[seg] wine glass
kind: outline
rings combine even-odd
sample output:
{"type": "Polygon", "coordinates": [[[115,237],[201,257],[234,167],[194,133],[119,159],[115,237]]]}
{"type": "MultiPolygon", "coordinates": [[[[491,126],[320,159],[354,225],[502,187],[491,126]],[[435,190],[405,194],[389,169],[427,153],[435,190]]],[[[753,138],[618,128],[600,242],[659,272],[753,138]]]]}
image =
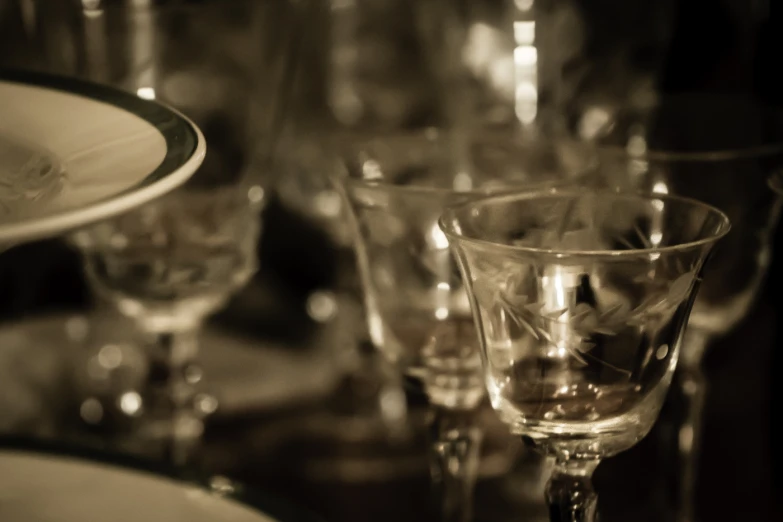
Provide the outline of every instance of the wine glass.
{"type": "MultiPolygon", "coordinates": [[[[84,2],[80,11],[65,19],[79,22],[47,34],[61,37],[82,59],[74,60],[50,50],[43,59],[45,66],[122,87],[143,98],[156,99],[186,113],[203,128],[210,148],[203,166],[186,186],[161,200],[75,233],[71,238],[84,255],[87,277],[94,290],[116,306],[120,313],[132,319],[141,332],[149,368],[142,396],[143,419],[136,435],[176,464],[184,464],[201,438],[204,417],[216,411],[217,398],[196,390],[202,371],[196,364],[199,330],[205,319],[222,307],[230,297],[247,283],[257,269],[256,252],[261,223],[260,214],[275,171],[274,152],[283,121],[296,52],[301,3],[284,0],[222,2],[210,0],[202,2],[136,3],[129,7],[123,3],[84,2]]],[[[43,28],[65,22],[44,17],[43,28]]]]}
{"type": "MultiPolygon", "coordinates": [[[[548,140],[557,143],[563,157],[585,165],[584,149],[573,146],[573,138],[589,142],[606,122],[606,107],[621,105],[643,109],[656,101],[659,74],[665,63],[671,41],[676,4],[671,0],[649,3],[616,3],[571,1],[509,0],[458,2],[443,0],[424,0],[415,3],[422,38],[431,69],[441,90],[439,98],[445,116],[452,125],[456,140],[464,142],[498,129],[515,129],[523,139],[548,140]]],[[[528,485],[525,489],[514,486],[513,502],[538,513],[544,507],[525,493],[545,488],[546,466],[521,460],[508,481],[528,485]]],[[[454,147],[460,170],[471,171],[470,161],[460,155],[468,146],[454,147]]],[[[529,452],[525,459],[536,459],[529,452]]]]}
{"type": "Polygon", "coordinates": [[[471,176],[455,174],[451,142],[432,129],[422,134],[366,136],[336,136],[331,146],[340,164],[335,169],[337,181],[348,202],[356,229],[356,252],[364,290],[369,333],[375,346],[427,395],[432,409],[431,452],[433,481],[439,487],[443,520],[470,521],[481,431],[472,414],[485,398],[475,331],[468,301],[449,250],[449,242],[436,223],[443,209],[451,203],[510,186],[529,187],[577,183],[581,174],[560,163],[556,149],[540,145],[504,143],[500,136],[488,136],[485,141],[473,143],[470,160],[475,167],[471,176]]]}
{"type": "Polygon", "coordinates": [[[152,446],[158,444],[166,457],[176,464],[184,464],[201,436],[204,417],[214,412],[218,405],[214,396],[198,392],[196,387],[203,372],[197,364],[199,330],[207,317],[221,308],[231,295],[247,283],[256,270],[256,247],[259,230],[258,210],[244,191],[232,188],[221,191],[187,188],[139,209],[74,233],[72,239],[83,254],[87,277],[94,291],[114,305],[121,314],[132,319],[140,331],[147,357],[147,376],[137,410],[143,411],[143,421],[134,435],[152,446]]]}
{"type": "Polygon", "coordinates": [[[715,243],[729,231],[729,219],[718,210],[694,200],[665,195],[638,196],[596,192],[547,191],[497,195],[458,204],[446,210],[440,224],[455,253],[468,294],[480,340],[483,368],[490,400],[503,421],[528,443],[556,461],[546,492],[552,522],[595,520],[597,499],[590,477],[601,460],[630,448],[650,431],[662,406],[677,363],[684,330],[706,260],[715,243]]]}
{"type": "Polygon", "coordinates": [[[732,331],[750,312],[765,279],[771,258],[771,243],[779,216],[779,200],[767,185],[770,174],[783,167],[783,113],[738,96],[693,94],[681,94],[661,98],[656,104],[642,111],[631,108],[616,108],[607,112],[605,120],[612,123],[596,134],[599,170],[604,176],[604,184],[616,190],[667,193],[695,198],[720,208],[732,221],[732,232],[722,241],[704,275],[705,279],[692,311],[673,391],[682,399],[682,410],[675,421],[673,448],[677,448],[672,487],[679,521],[693,522],[695,516],[693,504],[701,438],[701,421],[707,390],[702,361],[710,342],[732,331]]]}

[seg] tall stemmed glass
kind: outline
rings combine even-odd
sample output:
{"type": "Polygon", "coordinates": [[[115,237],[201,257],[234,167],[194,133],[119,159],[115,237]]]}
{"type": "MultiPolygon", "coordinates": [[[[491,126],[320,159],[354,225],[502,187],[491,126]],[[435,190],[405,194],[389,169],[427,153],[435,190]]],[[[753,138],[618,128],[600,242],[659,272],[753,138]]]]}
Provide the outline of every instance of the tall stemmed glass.
{"type": "Polygon", "coordinates": [[[85,61],[72,64],[74,72],[116,84],[147,98],[156,98],[185,112],[203,128],[210,147],[205,163],[186,186],[167,197],[135,211],[75,233],[74,241],[84,254],[88,277],[94,289],[115,304],[121,313],[131,318],[149,340],[147,350],[149,361],[148,384],[136,409],[143,408],[143,425],[135,435],[179,465],[184,463],[201,437],[203,418],[217,408],[216,398],[196,391],[202,373],[196,364],[199,330],[206,317],[220,308],[252,276],[256,268],[256,249],[265,190],[273,172],[273,153],[288,90],[298,6],[286,0],[221,2],[211,0],[197,3],[117,4],[86,3],[82,18],[85,38],[71,43],[84,45],[85,61]]]}
{"type": "Polygon", "coordinates": [[[489,197],[458,204],[445,211],[440,223],[457,257],[479,334],[484,372],[491,402],[503,421],[533,447],[555,459],[555,469],[545,491],[552,522],[595,521],[597,500],[590,477],[601,460],[630,448],[649,432],[662,406],[677,363],[682,337],[704,264],[716,241],[729,231],[728,218],[718,210],[696,201],[672,196],[628,196],[608,193],[551,191],[547,193],[515,193],[489,197]]]}
{"type": "Polygon", "coordinates": [[[472,501],[481,431],[472,418],[472,413],[485,397],[475,332],[468,301],[449,250],[449,242],[438,227],[437,220],[446,205],[475,196],[486,191],[510,185],[529,186],[575,182],[570,172],[558,164],[557,154],[551,149],[519,146],[511,153],[493,140],[474,144],[471,160],[477,166],[474,177],[455,178],[448,140],[438,140],[436,132],[427,135],[385,136],[363,141],[357,138],[332,146],[339,152],[345,175],[338,180],[349,203],[357,228],[357,249],[359,266],[364,286],[370,336],[376,347],[422,388],[430,400],[433,414],[431,448],[433,478],[439,490],[443,521],[466,521],[472,518],[472,501]]]}
{"type": "Polygon", "coordinates": [[[682,411],[678,412],[673,433],[677,440],[666,442],[677,449],[672,484],[677,516],[681,522],[691,522],[695,519],[694,502],[701,437],[701,420],[708,387],[701,364],[710,341],[727,334],[747,316],[764,281],[771,258],[771,240],[779,218],[778,199],[768,186],[769,175],[783,167],[783,113],[738,97],[683,94],[663,98],[645,111],[621,109],[606,114],[607,127],[596,135],[600,167],[608,186],[621,191],[642,191],[680,195],[700,199],[723,210],[732,221],[732,231],[716,250],[716,254],[705,273],[705,279],[693,309],[675,381],[675,390],[682,403],[682,411]]]}

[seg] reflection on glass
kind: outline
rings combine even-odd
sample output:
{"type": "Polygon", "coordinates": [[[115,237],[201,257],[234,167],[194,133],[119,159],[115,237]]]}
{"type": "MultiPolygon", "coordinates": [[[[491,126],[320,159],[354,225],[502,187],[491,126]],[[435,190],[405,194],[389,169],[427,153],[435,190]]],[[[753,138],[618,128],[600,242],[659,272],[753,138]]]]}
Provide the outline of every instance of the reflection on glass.
{"type": "Polygon", "coordinates": [[[124,315],[132,319],[146,338],[147,381],[142,391],[144,397],[119,397],[121,410],[131,417],[144,416],[136,434],[140,439],[164,445],[164,449],[177,464],[183,464],[203,432],[203,418],[213,413],[218,406],[215,397],[197,392],[202,370],[197,364],[199,330],[204,320],[223,306],[231,295],[246,284],[256,269],[256,245],[259,231],[257,211],[246,195],[233,188],[222,192],[213,190],[205,193],[191,189],[182,190],[125,215],[77,232],[72,239],[84,254],[87,276],[94,289],[124,315]]]}
{"type": "Polygon", "coordinates": [[[364,286],[370,336],[375,346],[407,376],[420,384],[430,401],[433,411],[432,438],[433,478],[440,489],[444,520],[470,520],[481,431],[474,421],[474,411],[485,397],[475,326],[471,316],[469,302],[449,248],[450,242],[437,223],[444,207],[480,194],[513,186],[520,187],[551,186],[576,183],[580,173],[570,171],[561,164],[556,150],[533,145],[523,146],[488,139],[472,145],[470,159],[475,168],[473,176],[454,175],[450,143],[431,129],[422,134],[384,135],[373,139],[366,137],[336,137],[332,147],[338,151],[342,174],[338,181],[349,203],[357,230],[357,253],[364,286]]]}
{"type": "Polygon", "coordinates": [[[446,211],[441,222],[459,260],[480,335],[484,372],[491,403],[513,432],[556,461],[546,492],[552,522],[596,520],[596,496],[591,484],[591,475],[601,460],[631,448],[649,432],[660,411],[677,363],[683,331],[707,255],[717,240],[729,231],[728,219],[717,210],[696,201],[663,196],[640,197],[596,193],[553,192],[496,196],[456,205],[446,211]],[[662,221],[660,246],[651,246],[656,219],[662,221]]]}

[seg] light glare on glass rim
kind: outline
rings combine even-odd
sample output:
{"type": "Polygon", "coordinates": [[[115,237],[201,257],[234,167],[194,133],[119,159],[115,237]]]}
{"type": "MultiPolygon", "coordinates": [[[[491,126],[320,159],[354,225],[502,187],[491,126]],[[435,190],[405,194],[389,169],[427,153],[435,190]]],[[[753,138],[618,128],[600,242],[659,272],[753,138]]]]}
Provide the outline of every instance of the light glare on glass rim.
{"type": "Polygon", "coordinates": [[[618,250],[566,250],[510,245],[463,235],[447,223],[453,220],[456,213],[463,209],[473,207],[473,212],[478,212],[479,206],[493,202],[530,200],[539,197],[555,198],[561,196],[579,198],[585,194],[572,191],[558,191],[534,192],[518,191],[488,195],[457,203],[448,207],[438,221],[438,226],[451,241],[468,243],[485,248],[512,253],[523,253],[560,258],[599,257],[604,258],[624,258],[645,255],[658,255],[670,252],[678,252],[710,244],[724,237],[732,228],[727,214],[715,207],[692,198],[667,194],[656,194],[638,195],[613,192],[595,192],[599,196],[607,196],[617,199],[638,199],[648,201],[677,201],[701,208],[720,217],[720,229],[708,237],[679,244],[659,247],[618,250]]]}

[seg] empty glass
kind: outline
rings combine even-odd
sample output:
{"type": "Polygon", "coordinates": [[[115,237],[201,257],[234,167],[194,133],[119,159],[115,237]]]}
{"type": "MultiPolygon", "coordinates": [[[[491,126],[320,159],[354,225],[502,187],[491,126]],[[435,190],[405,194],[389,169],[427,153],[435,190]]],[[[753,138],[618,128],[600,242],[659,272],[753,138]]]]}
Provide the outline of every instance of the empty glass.
{"type": "Polygon", "coordinates": [[[449,241],[437,225],[438,218],[447,205],[509,186],[535,187],[577,182],[579,174],[560,164],[555,150],[538,146],[519,146],[510,150],[491,140],[473,145],[471,161],[484,176],[455,176],[450,141],[440,138],[435,130],[423,134],[395,135],[351,139],[333,144],[344,170],[338,180],[351,209],[357,230],[357,254],[365,295],[369,333],[376,347],[427,394],[433,409],[432,439],[433,479],[441,489],[443,520],[465,521],[471,518],[473,491],[481,432],[471,414],[485,397],[475,331],[468,300],[449,249],[449,241]]]}
{"type": "Polygon", "coordinates": [[[718,210],[697,201],[665,195],[645,197],[607,193],[552,191],[541,193],[520,193],[492,196],[459,204],[447,209],[439,222],[457,257],[479,334],[484,375],[492,404],[509,428],[538,450],[555,458],[555,468],[546,490],[552,522],[595,520],[596,497],[590,477],[601,460],[630,448],[649,432],[662,406],[677,363],[683,333],[707,257],[716,242],[729,231],[728,218],[718,210]]]}
{"type": "Polygon", "coordinates": [[[605,185],[620,191],[667,193],[695,198],[720,208],[732,221],[732,232],[718,246],[714,258],[705,272],[705,279],[692,311],[675,383],[675,391],[682,397],[683,411],[678,413],[672,446],[678,449],[672,486],[678,517],[682,522],[694,520],[693,506],[701,431],[701,422],[707,387],[702,367],[705,351],[712,340],[729,332],[749,313],[762,286],[771,260],[771,242],[779,217],[779,201],[768,185],[769,176],[783,166],[783,113],[737,96],[681,94],[665,97],[644,111],[628,108],[616,108],[606,113],[607,126],[596,133],[600,169],[605,185]]]}

